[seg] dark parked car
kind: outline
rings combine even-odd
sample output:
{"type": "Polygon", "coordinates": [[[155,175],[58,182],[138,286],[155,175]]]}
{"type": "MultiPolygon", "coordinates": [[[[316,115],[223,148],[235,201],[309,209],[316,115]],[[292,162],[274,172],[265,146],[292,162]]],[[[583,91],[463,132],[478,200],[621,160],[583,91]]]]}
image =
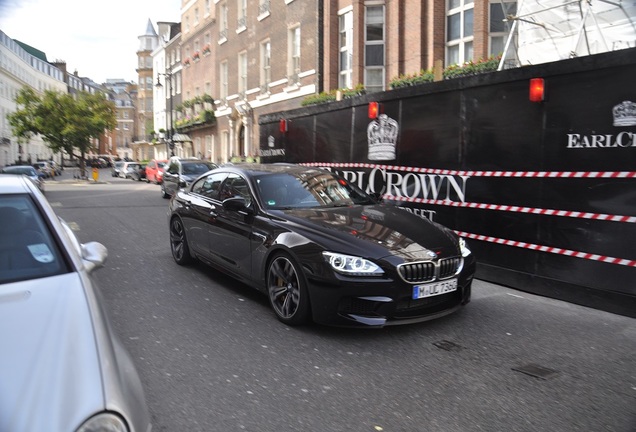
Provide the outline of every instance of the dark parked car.
{"type": "Polygon", "coordinates": [[[320,323],[345,326],[374,327],[423,321],[443,316],[470,302],[475,260],[464,240],[449,229],[395,206],[381,203],[344,179],[328,171],[292,165],[269,165],[247,164],[218,168],[200,177],[186,190],[177,191],[170,202],[168,217],[171,251],[176,264],[184,265],[196,258],[266,293],[278,319],[289,325],[301,324],[311,320],[320,323]]]}
{"type": "Polygon", "coordinates": [[[70,227],[58,218],[44,195],[26,177],[2,175],[0,181],[0,342],[0,431],[90,431],[147,432],[152,429],[142,385],[132,359],[114,332],[99,290],[93,279],[93,272],[103,265],[107,257],[107,250],[102,244],[94,242],[80,244],[70,227]]]}
{"type": "Polygon", "coordinates": [[[138,163],[136,167],[132,165],[128,165],[128,172],[127,177],[135,181],[147,181],[146,174],[146,170],[147,164],[138,163]]]}
{"type": "Polygon", "coordinates": [[[163,198],[168,198],[174,195],[179,189],[188,187],[192,182],[196,178],[208,171],[218,167],[216,164],[206,161],[194,158],[189,158],[171,157],[164,169],[163,180],[161,183],[161,193],[163,198]]]}

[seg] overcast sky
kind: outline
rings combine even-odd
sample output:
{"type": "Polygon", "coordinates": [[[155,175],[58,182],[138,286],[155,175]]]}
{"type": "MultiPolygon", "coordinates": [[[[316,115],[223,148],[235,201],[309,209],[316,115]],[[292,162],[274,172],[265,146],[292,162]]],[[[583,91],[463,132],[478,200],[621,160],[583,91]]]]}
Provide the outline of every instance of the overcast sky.
{"type": "Polygon", "coordinates": [[[18,40],[44,52],[49,61],[64,60],[67,64],[68,71],[72,73],[77,70],[80,76],[87,77],[99,83],[111,78],[116,78],[137,82],[136,68],[137,64],[136,52],[139,46],[139,36],[145,34],[149,18],[155,27],[158,21],[179,22],[181,0],[111,0],[104,2],[87,0],[0,0],[0,29],[10,38],[18,40]]]}

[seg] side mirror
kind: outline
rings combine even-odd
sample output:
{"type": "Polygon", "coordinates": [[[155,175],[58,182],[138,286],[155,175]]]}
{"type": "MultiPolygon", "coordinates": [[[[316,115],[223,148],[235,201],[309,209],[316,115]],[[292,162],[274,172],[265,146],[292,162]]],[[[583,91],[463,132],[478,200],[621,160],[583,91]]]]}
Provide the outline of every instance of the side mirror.
{"type": "Polygon", "coordinates": [[[246,209],[247,202],[244,198],[239,196],[236,196],[231,198],[225,199],[222,204],[225,209],[232,211],[241,211],[246,209]]]}

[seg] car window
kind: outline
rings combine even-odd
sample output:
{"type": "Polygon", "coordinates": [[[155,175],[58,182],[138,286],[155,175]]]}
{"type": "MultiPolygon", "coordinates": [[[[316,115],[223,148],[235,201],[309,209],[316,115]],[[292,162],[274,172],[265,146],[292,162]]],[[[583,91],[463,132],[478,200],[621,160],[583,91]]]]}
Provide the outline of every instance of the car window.
{"type": "Polygon", "coordinates": [[[70,269],[59,249],[44,220],[42,215],[29,196],[25,195],[0,196],[0,250],[0,284],[24,280],[37,279],[68,272],[70,269]]]}
{"type": "Polygon", "coordinates": [[[192,192],[206,197],[212,199],[218,199],[219,193],[219,189],[221,184],[226,177],[228,173],[215,173],[207,176],[201,179],[195,183],[192,189],[192,192]]]}
{"type": "Polygon", "coordinates": [[[236,174],[230,174],[224,183],[221,190],[219,198],[222,201],[226,199],[238,196],[243,197],[246,201],[246,205],[250,206],[251,200],[251,196],[248,184],[244,178],[236,174]]]}
{"type": "Polygon", "coordinates": [[[202,162],[183,162],[182,165],[182,173],[188,175],[199,175],[204,173],[212,169],[208,163],[202,162]]]}

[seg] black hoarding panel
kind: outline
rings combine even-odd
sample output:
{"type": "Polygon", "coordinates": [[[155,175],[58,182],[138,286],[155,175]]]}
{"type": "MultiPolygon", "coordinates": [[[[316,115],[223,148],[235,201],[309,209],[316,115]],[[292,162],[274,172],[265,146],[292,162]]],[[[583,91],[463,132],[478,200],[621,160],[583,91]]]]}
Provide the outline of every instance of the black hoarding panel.
{"type": "MultiPolygon", "coordinates": [[[[299,139],[313,139],[314,153],[288,152],[285,160],[327,167],[369,191],[382,193],[388,201],[418,215],[438,221],[466,237],[479,262],[478,277],[524,290],[636,317],[636,249],[632,244],[636,234],[636,89],[632,82],[636,73],[636,48],[612,53],[499,72],[480,77],[453,80],[366,96],[331,111],[323,107],[296,113],[295,125],[308,130],[300,134],[288,133],[287,147],[295,148],[299,139]],[[529,78],[544,78],[545,96],[542,102],[529,101],[529,78]],[[370,101],[380,102],[380,117],[368,118],[370,101]]],[[[275,121],[264,120],[262,131],[275,121]]]]}

